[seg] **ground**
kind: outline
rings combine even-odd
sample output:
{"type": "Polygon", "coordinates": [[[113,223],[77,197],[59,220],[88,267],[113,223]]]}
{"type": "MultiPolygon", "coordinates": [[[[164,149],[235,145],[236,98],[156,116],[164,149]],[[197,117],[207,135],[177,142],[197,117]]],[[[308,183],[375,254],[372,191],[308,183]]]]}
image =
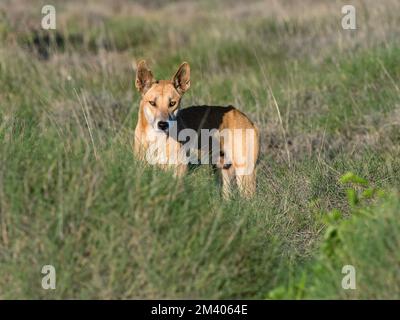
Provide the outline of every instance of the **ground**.
{"type": "Polygon", "coordinates": [[[346,298],[400,298],[399,252],[400,174],[400,3],[396,0],[351,2],[356,8],[357,30],[343,30],[341,22],[343,5],[350,1],[308,0],[302,1],[123,1],[51,1],[56,8],[57,30],[41,30],[41,7],[49,2],[13,0],[0,2],[0,298],[56,299],[63,298],[346,298]],[[191,87],[183,101],[184,106],[204,104],[233,105],[245,112],[260,127],[262,148],[258,169],[257,195],[251,200],[241,199],[237,194],[229,201],[222,200],[218,183],[207,167],[197,167],[182,180],[137,161],[131,148],[140,97],[134,86],[133,63],[145,57],[158,79],[170,78],[183,60],[191,64],[191,87]],[[343,265],[353,265],[357,273],[357,290],[344,290],[341,286],[343,265]],[[41,285],[43,265],[55,266],[57,285],[55,290],[44,290],[41,285]]]}

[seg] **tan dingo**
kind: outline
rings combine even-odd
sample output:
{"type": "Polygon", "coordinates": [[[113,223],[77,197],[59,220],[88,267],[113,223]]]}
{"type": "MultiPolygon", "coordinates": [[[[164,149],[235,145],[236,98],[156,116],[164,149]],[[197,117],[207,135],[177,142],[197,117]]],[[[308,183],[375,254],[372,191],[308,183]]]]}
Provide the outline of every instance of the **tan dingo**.
{"type": "Polygon", "coordinates": [[[201,157],[201,163],[208,163],[211,158],[211,163],[221,171],[224,197],[228,197],[231,192],[232,183],[236,182],[241,194],[248,197],[254,194],[256,186],[256,178],[255,167],[259,151],[259,140],[257,128],[243,113],[231,106],[226,107],[208,106],[196,106],[180,109],[182,95],[190,88],[190,68],[188,63],[183,62],[171,80],[155,80],[145,61],[140,61],[137,65],[135,86],[141,94],[137,126],[135,130],[134,152],[140,158],[146,160],[150,163],[164,167],[173,165],[176,175],[181,176],[187,169],[188,163],[201,157]],[[193,159],[193,149],[196,153],[193,159]]]}

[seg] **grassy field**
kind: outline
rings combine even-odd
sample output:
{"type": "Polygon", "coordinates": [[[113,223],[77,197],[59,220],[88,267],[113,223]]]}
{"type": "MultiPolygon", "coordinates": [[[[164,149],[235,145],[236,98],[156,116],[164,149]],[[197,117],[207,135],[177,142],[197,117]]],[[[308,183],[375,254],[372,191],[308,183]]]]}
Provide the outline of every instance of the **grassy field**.
{"type": "Polygon", "coordinates": [[[341,7],[349,1],[314,0],[296,1],[171,1],[53,1],[57,11],[57,30],[41,30],[41,7],[50,1],[4,0],[0,5],[0,298],[56,299],[65,298],[123,299],[132,298],[239,298],[253,299],[350,298],[400,298],[400,99],[400,4],[398,0],[352,1],[357,11],[357,30],[343,30],[341,26],[341,7]],[[147,60],[157,78],[171,78],[181,61],[189,61],[192,71],[191,87],[183,102],[184,106],[201,104],[224,105],[233,104],[248,114],[260,127],[262,145],[259,165],[257,195],[250,201],[236,196],[227,202],[222,200],[218,183],[208,167],[198,167],[181,180],[135,160],[131,147],[140,97],[134,87],[132,63],[143,58],[147,60]],[[57,290],[42,290],[42,266],[50,264],[57,269],[57,290]],[[344,290],[341,286],[343,265],[353,265],[357,273],[357,290],[344,290]],[[354,173],[353,179],[340,179],[348,172],[354,173]]]}

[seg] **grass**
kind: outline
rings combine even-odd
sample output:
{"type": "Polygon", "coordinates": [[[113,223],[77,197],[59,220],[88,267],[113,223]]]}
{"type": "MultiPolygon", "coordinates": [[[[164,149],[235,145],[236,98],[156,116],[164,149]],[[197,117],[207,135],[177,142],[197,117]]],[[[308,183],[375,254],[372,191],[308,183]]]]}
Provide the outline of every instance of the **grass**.
{"type": "Polygon", "coordinates": [[[322,242],[320,251],[312,261],[307,265],[301,274],[296,280],[290,279],[287,287],[277,287],[269,293],[269,298],[300,298],[317,299],[321,297],[328,299],[399,299],[399,277],[397,269],[399,258],[396,252],[396,248],[399,242],[398,235],[400,229],[396,219],[399,209],[398,192],[383,195],[377,204],[367,206],[363,205],[352,209],[350,219],[342,220],[338,211],[332,211],[325,217],[329,226],[322,242]],[[347,265],[354,266],[356,271],[356,290],[343,290],[342,285],[343,273],[337,272],[347,265]],[[339,218],[339,222],[332,222],[339,218]]]}
{"type": "Polygon", "coordinates": [[[85,9],[76,10],[73,2],[55,1],[57,12],[57,31],[43,31],[38,29],[37,12],[43,2],[4,1],[0,7],[0,71],[0,298],[56,299],[65,298],[323,298],[398,298],[398,227],[400,175],[399,51],[398,4],[395,0],[357,2],[358,28],[355,32],[340,29],[340,2],[317,1],[306,11],[307,4],[291,1],[286,3],[250,1],[246,6],[235,1],[175,2],[165,5],[158,1],[136,3],[120,0],[111,5],[108,1],[85,1],[85,9]],[[261,132],[262,149],[258,171],[258,187],[255,199],[248,201],[236,196],[230,201],[222,201],[218,183],[208,167],[197,167],[180,182],[171,175],[139,162],[133,156],[131,147],[140,95],[134,90],[132,60],[146,58],[158,78],[170,78],[181,61],[187,60],[192,66],[192,86],[184,99],[184,105],[207,104],[237,106],[257,122],[261,132]],[[370,187],[383,190],[386,195],[362,200],[356,207],[347,199],[348,187],[339,180],[347,172],[353,172],[368,181],[370,187]],[[47,264],[55,265],[57,275],[57,290],[41,289],[41,268],[47,264]],[[357,270],[357,290],[341,289],[342,266],[352,264],[357,270]],[[340,218],[332,220],[332,210],[340,211],[340,218]],[[338,236],[333,240],[329,236],[333,229],[338,236]]]}

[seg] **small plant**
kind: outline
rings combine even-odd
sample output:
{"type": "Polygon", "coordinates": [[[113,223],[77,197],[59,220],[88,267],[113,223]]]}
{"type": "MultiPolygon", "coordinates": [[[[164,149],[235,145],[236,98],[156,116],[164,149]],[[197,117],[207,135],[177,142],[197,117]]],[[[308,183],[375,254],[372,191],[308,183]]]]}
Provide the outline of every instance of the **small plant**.
{"type": "Polygon", "coordinates": [[[306,265],[306,268],[296,275],[291,272],[288,278],[287,285],[281,285],[268,292],[266,299],[299,299],[306,298],[314,289],[324,285],[324,284],[314,280],[326,277],[326,273],[336,269],[332,266],[326,267],[326,261],[335,266],[340,264],[340,259],[347,255],[343,253],[346,249],[347,234],[352,225],[357,223],[357,219],[371,214],[371,209],[369,205],[371,200],[382,198],[385,194],[382,190],[372,186],[367,180],[351,172],[348,172],[340,177],[339,182],[349,186],[346,190],[347,199],[350,209],[350,217],[346,218],[349,214],[345,214],[338,209],[334,209],[322,215],[322,223],[326,226],[322,241],[320,245],[320,253],[312,265],[306,265]],[[307,286],[307,281],[313,283],[307,286]]]}
{"type": "MultiPolygon", "coordinates": [[[[339,182],[350,186],[346,190],[347,200],[351,210],[351,215],[358,215],[366,211],[361,209],[361,206],[368,204],[367,201],[384,195],[384,192],[376,187],[372,187],[368,181],[352,172],[348,172],[340,177],[339,182]]],[[[348,221],[342,219],[344,215],[339,209],[334,209],[323,216],[323,221],[327,226],[324,236],[324,240],[321,246],[322,252],[329,257],[333,256],[336,247],[337,247],[341,244],[340,225],[348,221]]]]}
{"type": "Polygon", "coordinates": [[[354,207],[364,200],[370,199],[374,198],[375,195],[379,196],[383,196],[383,191],[374,187],[371,187],[369,183],[366,179],[362,178],[351,172],[348,172],[342,176],[339,181],[343,184],[348,184],[351,186],[346,191],[348,202],[351,207],[354,207]]]}

